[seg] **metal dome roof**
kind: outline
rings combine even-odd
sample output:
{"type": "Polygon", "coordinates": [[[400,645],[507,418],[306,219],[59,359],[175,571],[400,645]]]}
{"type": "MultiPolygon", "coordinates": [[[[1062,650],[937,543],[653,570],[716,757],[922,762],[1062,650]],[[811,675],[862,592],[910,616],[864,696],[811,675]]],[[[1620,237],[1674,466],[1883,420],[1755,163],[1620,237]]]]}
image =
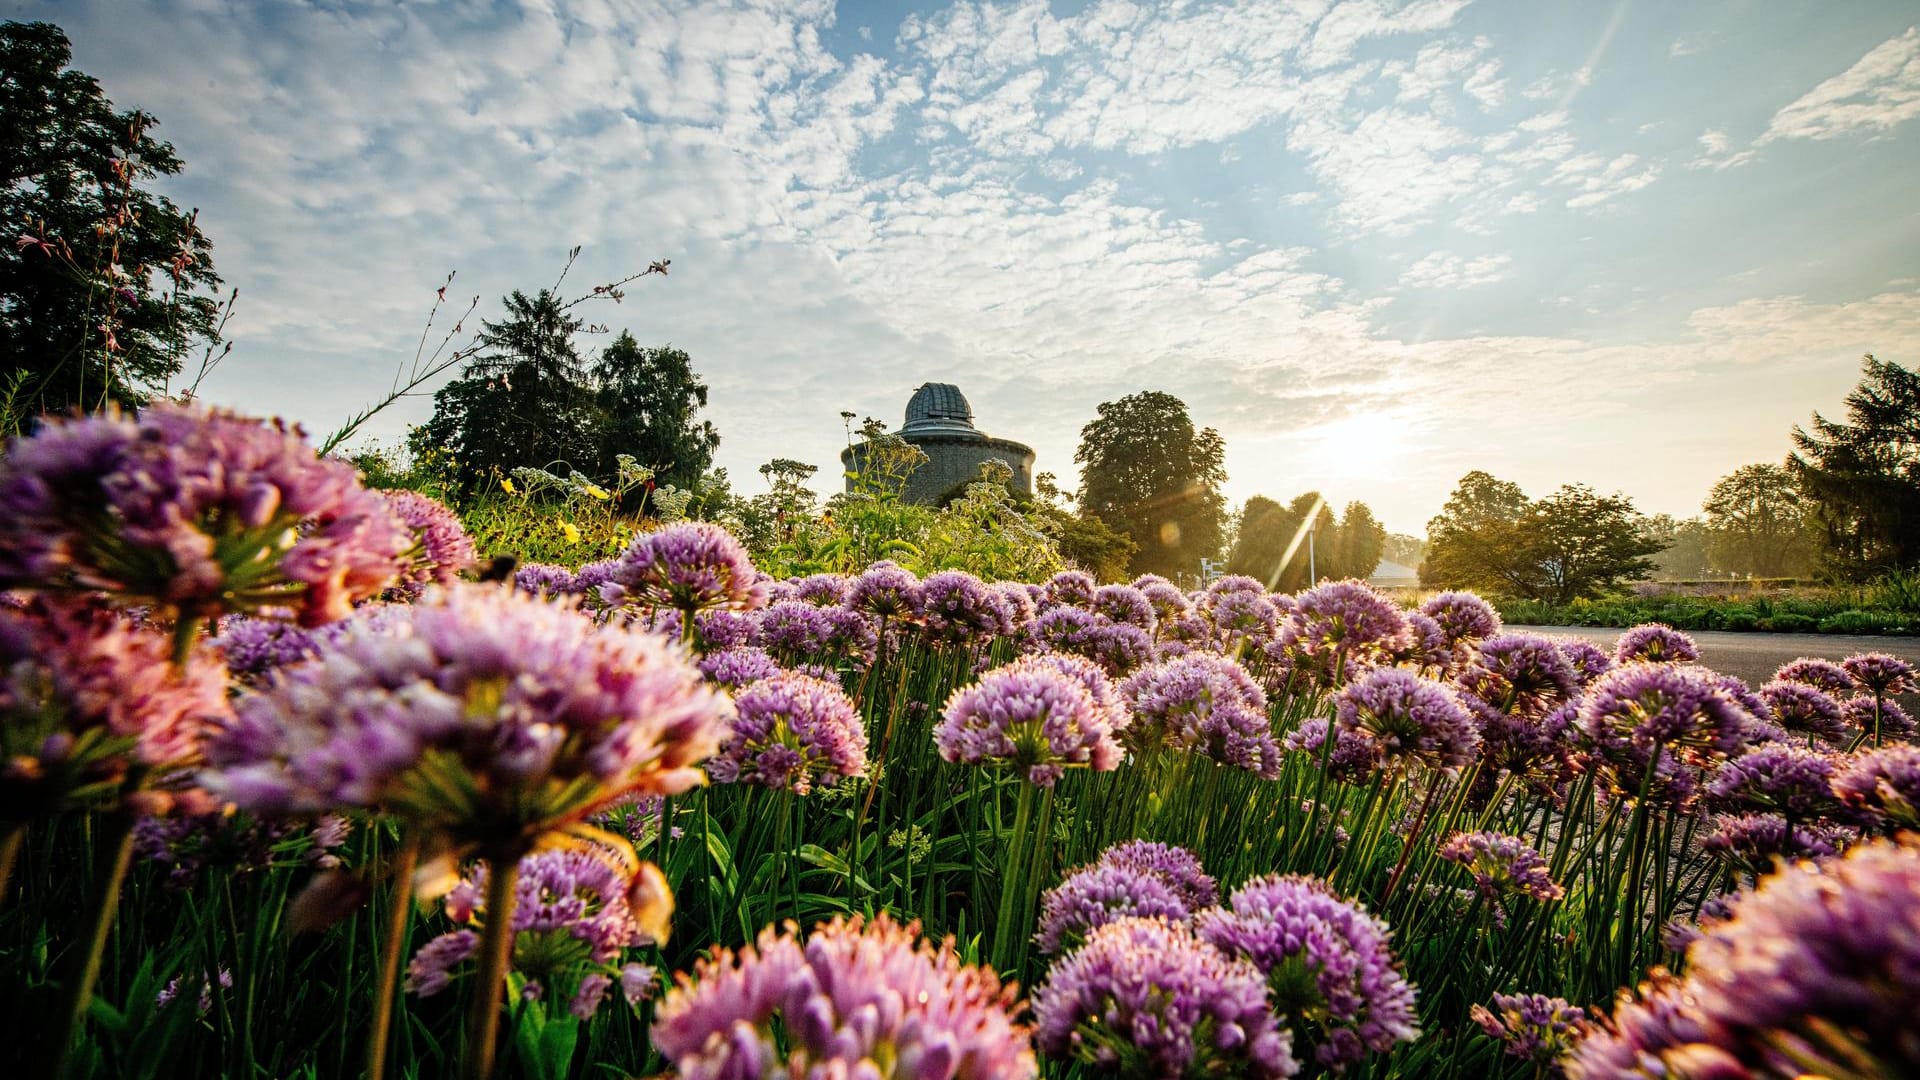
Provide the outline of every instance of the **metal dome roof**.
{"type": "Polygon", "coordinates": [[[970,405],[957,386],[944,383],[926,383],[918,388],[907,404],[902,434],[943,430],[972,432],[976,430],[972,424],[973,415],[970,405]]]}

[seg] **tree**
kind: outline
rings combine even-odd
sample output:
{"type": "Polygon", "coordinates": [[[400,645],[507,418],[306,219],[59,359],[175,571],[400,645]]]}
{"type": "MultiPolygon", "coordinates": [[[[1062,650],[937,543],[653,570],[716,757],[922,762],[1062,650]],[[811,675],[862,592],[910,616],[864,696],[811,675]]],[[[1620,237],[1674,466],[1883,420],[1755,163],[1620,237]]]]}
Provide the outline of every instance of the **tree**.
{"type": "Polygon", "coordinates": [[[1201,559],[1214,557],[1221,547],[1226,504],[1220,489],[1225,480],[1223,439],[1211,428],[1196,429],[1183,401],[1163,392],[1141,392],[1098,406],[1097,417],[1083,428],[1074,461],[1081,466],[1080,508],[1129,537],[1139,547],[1130,563],[1134,573],[1194,574],[1201,559]]]}
{"type": "Polygon", "coordinates": [[[117,111],[94,78],[66,68],[72,54],[67,36],[50,23],[0,23],[0,217],[9,233],[0,249],[0,396],[8,397],[10,427],[32,413],[98,408],[108,401],[137,407],[181,371],[183,356],[198,343],[216,341],[218,302],[209,294],[221,283],[211,263],[211,244],[197,227],[196,216],[143,186],[183,168],[171,145],[147,135],[158,121],[140,111],[117,111]]]}
{"type": "Polygon", "coordinates": [[[1421,580],[1428,586],[1466,588],[1557,603],[1602,594],[1648,574],[1655,566],[1649,557],[1663,548],[1624,495],[1601,496],[1585,485],[1567,485],[1539,501],[1529,501],[1517,486],[1477,471],[1464,477],[1439,516],[1428,523],[1429,543],[1421,580]]]}
{"type": "Polygon", "coordinates": [[[1817,537],[1794,474],[1783,466],[1755,464],[1741,467],[1715,483],[1704,502],[1707,551],[1716,569],[1761,578],[1798,576],[1809,572],[1816,558],[1817,537]]]}
{"type": "Polygon", "coordinates": [[[1649,537],[1663,545],[1663,549],[1654,557],[1655,565],[1654,577],[1658,580],[1675,581],[1696,581],[1707,577],[1715,568],[1709,552],[1711,538],[1708,524],[1699,518],[1677,519],[1667,514],[1654,514],[1644,519],[1644,530],[1649,537]]]}
{"type": "Polygon", "coordinates": [[[1287,508],[1266,496],[1256,495],[1249,498],[1240,510],[1233,543],[1226,559],[1226,573],[1251,576],[1263,581],[1276,582],[1296,523],[1289,523],[1287,508]]]}
{"type": "Polygon", "coordinates": [[[711,422],[697,419],[695,414],[707,405],[708,389],[693,370],[688,353],[670,346],[644,348],[625,330],[595,360],[591,369],[599,418],[596,435],[595,476],[609,476],[617,470],[616,456],[626,453],[654,471],[656,483],[691,488],[708,469],[721,439],[711,422]]]}
{"type": "Polygon", "coordinates": [[[1334,560],[1330,568],[1322,574],[1326,577],[1366,579],[1371,576],[1381,561],[1386,543],[1387,531],[1364,502],[1353,501],[1348,503],[1342,515],[1332,544],[1334,560]]]}
{"type": "Polygon", "coordinates": [[[1643,579],[1655,568],[1650,556],[1660,552],[1662,543],[1646,534],[1643,520],[1626,496],[1600,496],[1585,484],[1571,484],[1536,502],[1522,523],[1525,556],[1537,569],[1539,585],[1527,595],[1561,605],[1579,597],[1598,596],[1614,590],[1626,581],[1643,579]]]}
{"type": "Polygon", "coordinates": [[[504,299],[506,318],[484,322],[476,353],[459,378],[436,393],[434,416],[410,436],[416,452],[436,446],[453,456],[459,486],[468,491],[516,467],[586,469],[597,460],[594,403],[572,336],[584,326],[549,289],[530,297],[517,290],[504,299]]]}
{"type": "Polygon", "coordinates": [[[1439,513],[1427,523],[1428,544],[1421,572],[1422,583],[1434,587],[1475,587],[1473,583],[1501,583],[1509,586],[1499,591],[1515,592],[1511,584],[1531,577],[1524,561],[1515,558],[1523,546],[1516,532],[1530,505],[1519,485],[1500,480],[1481,470],[1466,473],[1439,513]]]}
{"type": "Polygon", "coordinates": [[[1427,545],[1427,541],[1421,538],[1405,534],[1391,533],[1386,538],[1383,548],[1383,558],[1409,568],[1418,569],[1425,559],[1427,545]]]}
{"type": "Polygon", "coordinates": [[[1116,531],[1096,516],[1076,512],[1067,505],[1069,495],[1059,487],[1053,474],[1044,472],[1035,477],[1036,496],[1029,501],[1013,496],[1016,505],[1033,520],[1036,527],[1054,541],[1062,557],[1103,583],[1115,583],[1126,579],[1131,559],[1138,548],[1130,538],[1116,531]]]}
{"type": "Polygon", "coordinates": [[[1863,579],[1887,570],[1920,566],[1920,373],[1867,355],[1863,363],[1863,377],[1846,399],[1847,423],[1814,414],[1811,432],[1795,426],[1791,436],[1796,449],[1786,466],[1806,497],[1811,500],[1826,538],[1828,560],[1836,572],[1848,578],[1863,579]]]}

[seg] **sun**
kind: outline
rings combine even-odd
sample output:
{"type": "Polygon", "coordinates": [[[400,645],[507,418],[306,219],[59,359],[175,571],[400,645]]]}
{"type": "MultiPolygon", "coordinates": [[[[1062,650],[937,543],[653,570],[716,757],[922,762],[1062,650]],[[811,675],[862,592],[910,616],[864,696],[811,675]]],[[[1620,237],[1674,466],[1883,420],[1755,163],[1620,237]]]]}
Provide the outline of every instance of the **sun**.
{"type": "Polygon", "coordinates": [[[1319,474],[1334,477],[1376,475],[1401,463],[1411,453],[1410,424],[1404,416],[1391,412],[1363,412],[1351,414],[1303,432],[1309,460],[1319,474]]]}

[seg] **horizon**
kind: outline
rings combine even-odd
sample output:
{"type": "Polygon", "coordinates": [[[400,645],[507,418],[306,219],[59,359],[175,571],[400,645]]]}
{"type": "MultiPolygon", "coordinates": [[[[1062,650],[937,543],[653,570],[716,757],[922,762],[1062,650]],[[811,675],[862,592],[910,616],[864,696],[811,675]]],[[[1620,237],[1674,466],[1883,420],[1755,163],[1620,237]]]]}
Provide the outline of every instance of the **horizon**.
{"type": "MultiPolygon", "coordinates": [[[[298,10],[171,0],[160,4],[16,2],[7,17],[57,23],[118,108],[150,111],[186,166],[159,189],[201,212],[219,272],[240,294],[231,356],[203,388],[208,400],[330,431],[412,354],[435,289],[455,269],[451,308],[549,284],[576,243],[585,247],[567,283],[581,289],[671,258],[673,273],[586,317],[692,354],[736,489],[753,492],[759,463],[784,456],[820,465],[815,488],[835,492],[844,409],[897,425],[909,394],[925,381],[960,385],[985,432],[1033,445],[1042,470],[1072,486],[1077,435],[1099,404],[1143,389],[1172,392],[1226,439],[1229,501],[1321,491],[1335,507],[1360,499],[1394,532],[1420,535],[1462,474],[1480,468],[1540,496],[1568,482],[1628,495],[1642,512],[1694,516],[1712,481],[1744,464],[1785,458],[1792,424],[1840,413],[1864,352],[1911,366],[1920,349],[1919,204],[1910,196],[1920,104],[1920,26],[1908,4],[1763,4],[1674,12],[1628,3],[1554,10],[1453,0],[1162,5],[1130,12],[1117,5],[664,5],[627,20],[585,3],[546,10],[298,10]]],[[[421,397],[381,414],[365,433],[390,443],[432,411],[421,397]]]]}

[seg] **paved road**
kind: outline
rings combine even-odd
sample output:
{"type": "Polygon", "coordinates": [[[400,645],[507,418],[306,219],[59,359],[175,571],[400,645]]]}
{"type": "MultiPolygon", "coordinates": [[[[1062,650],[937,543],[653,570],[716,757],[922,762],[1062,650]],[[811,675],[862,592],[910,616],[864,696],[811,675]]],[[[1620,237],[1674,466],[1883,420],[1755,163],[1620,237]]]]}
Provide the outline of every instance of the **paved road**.
{"type": "MultiPolygon", "coordinates": [[[[1782,663],[1804,656],[1837,660],[1858,652],[1886,652],[1920,665],[1920,637],[1719,632],[1701,631],[1689,633],[1701,648],[1702,662],[1714,669],[1738,676],[1756,687],[1767,680],[1782,663]]],[[[1583,637],[1610,648],[1621,631],[1607,628],[1552,626],[1514,626],[1509,629],[1547,634],[1583,637]]]]}

